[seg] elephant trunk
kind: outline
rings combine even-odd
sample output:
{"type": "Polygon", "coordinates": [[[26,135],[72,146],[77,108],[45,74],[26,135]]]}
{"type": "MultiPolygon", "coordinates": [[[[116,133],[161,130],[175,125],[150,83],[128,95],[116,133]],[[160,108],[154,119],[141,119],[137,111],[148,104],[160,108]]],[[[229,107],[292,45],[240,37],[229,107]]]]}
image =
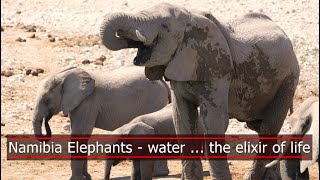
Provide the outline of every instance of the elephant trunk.
{"type": "MultiPolygon", "coordinates": [[[[51,119],[52,115],[51,113],[47,113],[49,114],[44,117],[40,115],[42,114],[38,112],[40,111],[39,110],[40,109],[36,108],[33,122],[34,134],[37,137],[51,137],[52,134],[51,129],[48,123],[49,120],[51,119]],[[43,136],[41,128],[42,128],[43,119],[45,121],[44,124],[45,124],[46,134],[47,135],[43,136]]],[[[49,140],[44,140],[47,141],[49,140]]]]}
{"type": "Polygon", "coordinates": [[[107,47],[108,49],[116,51],[121,49],[128,48],[138,48],[144,45],[140,42],[152,42],[158,33],[156,29],[155,25],[150,25],[150,21],[155,20],[155,17],[150,17],[143,14],[132,16],[134,15],[130,15],[123,13],[113,13],[105,15],[105,16],[100,29],[100,34],[102,41],[103,45],[107,47]],[[143,35],[140,33],[143,32],[143,35]],[[148,21],[148,25],[146,24],[148,21]]]}

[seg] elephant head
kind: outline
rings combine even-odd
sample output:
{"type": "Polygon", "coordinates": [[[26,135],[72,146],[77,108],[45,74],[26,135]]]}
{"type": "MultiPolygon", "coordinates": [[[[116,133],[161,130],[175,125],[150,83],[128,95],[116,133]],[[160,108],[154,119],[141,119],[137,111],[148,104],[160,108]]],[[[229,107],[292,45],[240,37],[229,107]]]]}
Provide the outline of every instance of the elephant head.
{"type": "MultiPolygon", "coordinates": [[[[298,109],[288,118],[290,124],[291,130],[290,134],[295,135],[301,135],[303,136],[308,135],[312,135],[312,160],[285,160],[281,161],[281,175],[283,179],[308,179],[308,167],[317,161],[319,157],[319,101],[319,97],[310,97],[300,105],[298,109]]],[[[270,167],[274,165],[280,161],[280,158],[279,158],[266,165],[266,167],[270,167]]],[[[287,153],[287,149],[283,151],[287,153]]]]}
{"type": "Polygon", "coordinates": [[[140,66],[146,66],[146,77],[153,80],[161,78],[164,76],[171,80],[182,81],[204,81],[211,75],[217,76],[224,75],[232,69],[231,55],[227,41],[224,36],[217,23],[206,17],[207,14],[193,13],[181,7],[171,5],[166,3],[163,3],[136,14],[116,13],[105,15],[100,31],[102,42],[109,50],[118,50],[126,48],[139,48],[133,63],[140,66]],[[208,67],[215,67],[214,69],[208,67]]]}
{"type": "Polygon", "coordinates": [[[46,136],[51,137],[51,130],[48,122],[54,114],[58,114],[61,110],[65,114],[69,113],[74,109],[89,95],[94,91],[95,86],[95,82],[85,70],[73,68],[69,69],[62,71],[61,72],[50,76],[42,80],[37,92],[37,96],[34,110],[33,121],[34,134],[38,137],[42,137],[42,133],[41,129],[43,120],[45,121],[46,136]]]}

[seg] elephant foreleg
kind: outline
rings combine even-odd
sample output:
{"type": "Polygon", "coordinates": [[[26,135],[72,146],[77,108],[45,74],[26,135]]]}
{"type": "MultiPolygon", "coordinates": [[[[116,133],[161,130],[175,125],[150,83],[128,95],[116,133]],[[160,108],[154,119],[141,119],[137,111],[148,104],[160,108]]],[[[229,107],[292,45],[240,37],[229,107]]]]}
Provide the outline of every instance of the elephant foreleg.
{"type": "MultiPolygon", "coordinates": [[[[227,94],[223,94],[223,92],[220,92],[219,88],[217,88],[216,92],[205,97],[203,97],[200,108],[200,118],[203,125],[204,135],[224,135],[229,123],[228,112],[228,103],[227,94]],[[207,97],[213,98],[213,101],[210,99],[207,97]]],[[[209,165],[209,169],[212,179],[227,180],[231,180],[231,176],[227,160],[223,159],[219,160],[220,159],[208,159],[209,165]]],[[[208,148],[208,142],[206,142],[206,151],[207,155],[212,155],[208,148]]],[[[222,152],[213,152],[216,153],[224,153],[222,152]]],[[[220,142],[223,143],[225,142],[220,142]]]]}
{"type": "Polygon", "coordinates": [[[167,164],[167,160],[156,160],[154,163],[153,173],[153,177],[162,176],[167,176],[169,173],[168,165],[167,164]]]}
{"type": "MultiPolygon", "coordinates": [[[[176,133],[179,135],[179,134],[190,135],[198,133],[198,131],[199,127],[197,127],[198,115],[197,106],[187,101],[187,100],[175,93],[174,92],[173,99],[173,116],[176,133]]],[[[203,172],[202,165],[200,159],[198,160],[182,160],[183,169],[182,170],[182,179],[193,179],[197,180],[199,179],[203,180],[203,172]]]]}
{"type": "Polygon", "coordinates": [[[132,169],[133,167],[132,171],[131,180],[140,180],[141,178],[141,172],[140,165],[140,161],[139,159],[136,159],[132,160],[132,169]]]}
{"type": "Polygon", "coordinates": [[[111,159],[107,159],[105,162],[105,177],[104,178],[105,180],[109,180],[110,179],[110,175],[113,162],[113,160],[111,159]]]}
{"type": "MultiPolygon", "coordinates": [[[[86,106],[90,106],[89,104],[85,104],[85,105],[77,107],[77,109],[73,111],[70,115],[71,125],[71,137],[76,136],[82,135],[83,136],[90,136],[93,130],[95,122],[97,116],[97,112],[96,111],[92,111],[86,106]]],[[[88,172],[87,165],[87,159],[71,159],[71,163],[72,177],[69,179],[84,179],[89,180],[92,178],[91,177],[88,172]]],[[[83,144],[87,144],[87,141],[79,141],[79,145],[83,144]]],[[[78,154],[83,156],[88,154],[78,154]]],[[[73,157],[76,154],[72,154],[73,157]]]]}
{"type": "Polygon", "coordinates": [[[154,160],[140,160],[140,167],[141,179],[146,180],[152,180],[152,175],[154,164],[154,160]]]}

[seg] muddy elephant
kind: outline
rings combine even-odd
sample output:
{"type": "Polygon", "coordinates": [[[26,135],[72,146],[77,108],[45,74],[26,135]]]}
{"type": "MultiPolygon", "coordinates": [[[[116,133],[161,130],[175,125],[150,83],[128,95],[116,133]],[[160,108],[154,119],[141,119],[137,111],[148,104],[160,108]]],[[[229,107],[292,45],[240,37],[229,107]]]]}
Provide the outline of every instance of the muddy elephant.
{"type": "MultiPolygon", "coordinates": [[[[122,127],[118,128],[111,133],[114,135],[172,135],[176,135],[173,123],[172,112],[172,104],[169,104],[160,110],[155,112],[139,116],[134,119],[129,123],[122,126],[122,127]]],[[[131,180],[151,180],[153,176],[168,175],[169,171],[166,160],[138,160],[134,159],[132,165],[132,171],[131,180]]],[[[105,177],[106,180],[110,178],[111,167],[119,163],[119,160],[110,160],[106,160],[105,177]]]]}
{"type": "MultiPolygon", "coordinates": [[[[305,179],[309,179],[309,175],[308,168],[310,166],[318,161],[318,169],[319,167],[319,97],[310,97],[302,103],[287,120],[290,124],[290,134],[295,135],[312,135],[312,159],[308,160],[302,160],[296,159],[292,160],[288,159],[280,161],[280,171],[282,180],[294,180],[298,179],[300,180],[305,179]]],[[[266,167],[271,167],[278,163],[281,159],[277,159],[272,162],[266,165],[266,167]]],[[[286,148],[285,152],[289,150],[286,148]]]]}
{"type": "MultiPolygon", "coordinates": [[[[61,110],[65,114],[69,115],[71,122],[71,136],[82,135],[90,135],[94,127],[110,131],[115,129],[129,122],[134,118],[140,115],[150,113],[159,110],[168,104],[170,100],[170,91],[166,83],[162,81],[151,82],[145,78],[144,69],[140,67],[131,66],[133,67],[123,67],[107,73],[103,73],[98,71],[88,71],[78,68],[71,68],[49,76],[43,80],[39,86],[35,103],[33,122],[34,134],[39,137],[43,136],[41,130],[42,124],[44,120],[45,126],[47,132],[46,136],[51,136],[51,130],[48,122],[54,114],[58,114],[61,110]]],[[[87,170],[87,160],[81,160],[71,159],[71,165],[72,175],[71,179],[92,179],[87,170]]]]}
{"type": "MultiPolygon", "coordinates": [[[[198,118],[197,110],[200,106],[200,115],[199,119],[203,127],[205,134],[213,134],[224,135],[229,122],[229,118],[234,118],[247,123],[248,127],[258,132],[259,135],[277,135],[280,130],[289,109],[292,105],[294,93],[299,80],[300,69],[291,42],[282,29],[266,15],[255,13],[247,14],[228,21],[219,20],[209,13],[202,13],[190,11],[182,7],[163,3],[149,8],[136,14],[118,13],[107,14],[104,18],[100,31],[103,44],[110,50],[118,50],[126,48],[138,48],[137,54],[133,61],[134,65],[145,66],[145,74],[149,79],[154,80],[164,77],[169,80],[173,91],[173,114],[175,127],[177,134],[194,134],[199,127],[195,125],[198,118]]],[[[212,159],[208,160],[210,173],[213,179],[231,179],[230,171],[226,160],[218,160],[212,159]]],[[[200,160],[182,160],[184,172],[183,177],[187,179],[202,179],[203,175],[194,170],[202,167],[200,160]]],[[[254,160],[253,165],[246,176],[247,179],[261,179],[265,171],[265,166],[270,160],[254,160]]]]}

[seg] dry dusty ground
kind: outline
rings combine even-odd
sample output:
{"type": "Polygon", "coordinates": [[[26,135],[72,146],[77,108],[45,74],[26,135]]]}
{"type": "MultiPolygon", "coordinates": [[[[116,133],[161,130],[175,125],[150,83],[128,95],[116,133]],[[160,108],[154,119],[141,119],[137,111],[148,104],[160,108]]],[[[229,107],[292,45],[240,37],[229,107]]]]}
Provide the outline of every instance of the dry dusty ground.
{"type": "MultiPolygon", "coordinates": [[[[36,0],[6,0],[1,2],[1,26],[5,29],[1,34],[1,70],[14,73],[9,77],[1,76],[1,178],[6,179],[68,179],[70,175],[69,161],[6,161],[6,134],[32,134],[31,116],[38,83],[45,77],[68,66],[77,65],[86,69],[103,69],[107,72],[123,65],[130,65],[135,54],[136,50],[124,50],[116,52],[107,51],[101,44],[98,34],[100,24],[105,13],[119,11],[136,12],[160,2],[155,0],[150,1],[144,0],[137,1],[131,0],[52,0],[48,1],[36,0]],[[37,76],[25,75],[26,70],[40,68],[45,71],[37,76]],[[106,56],[106,62],[95,61],[102,55],[106,56]],[[85,65],[81,62],[87,59],[92,63],[85,65]],[[26,42],[16,41],[19,37],[26,40],[26,42]],[[25,32],[33,29],[37,32],[25,32]],[[31,34],[35,34],[35,38],[30,38],[31,34]],[[27,25],[36,25],[33,28],[27,25]]],[[[233,18],[247,12],[261,12],[268,15],[282,27],[292,41],[301,67],[301,73],[300,82],[295,97],[294,107],[311,95],[319,96],[319,27],[319,2],[315,0],[296,0],[284,1],[268,0],[264,1],[254,0],[241,1],[237,0],[210,0],[206,1],[188,0],[172,0],[168,2],[189,8],[207,10],[212,12],[216,17],[233,18]]],[[[250,161],[231,161],[230,165],[233,179],[241,179],[249,166],[250,161]]],[[[67,134],[70,133],[62,129],[63,124],[67,123],[68,119],[57,115],[50,121],[52,129],[55,134],[67,134]]],[[[94,179],[101,179],[103,175],[103,161],[91,160],[89,164],[89,171],[94,179]]],[[[130,172],[130,163],[125,161],[113,169],[111,177],[122,177],[128,179],[130,172]]],[[[232,120],[227,133],[254,133],[244,127],[243,123],[232,120]]],[[[169,161],[170,175],[165,179],[179,179],[181,167],[179,161],[169,161]]],[[[311,179],[319,179],[317,166],[312,166],[311,171],[311,179]]],[[[283,132],[288,132],[288,123],[284,124],[283,132]]],[[[209,179],[207,166],[205,163],[206,178],[209,179]]],[[[106,133],[96,129],[94,133],[106,133]]]]}

